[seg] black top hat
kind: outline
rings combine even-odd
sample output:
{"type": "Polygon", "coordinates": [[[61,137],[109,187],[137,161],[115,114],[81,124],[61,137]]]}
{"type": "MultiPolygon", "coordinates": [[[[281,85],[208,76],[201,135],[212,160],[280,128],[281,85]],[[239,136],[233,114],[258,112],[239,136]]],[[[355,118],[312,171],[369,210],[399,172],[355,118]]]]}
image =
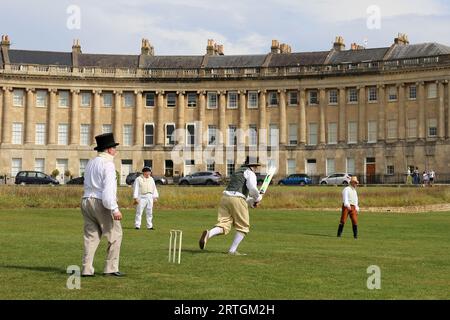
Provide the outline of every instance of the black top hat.
{"type": "Polygon", "coordinates": [[[151,168],[147,166],[145,166],[142,170],[142,172],[151,172],[151,168]]]}
{"type": "Polygon", "coordinates": [[[96,136],[95,137],[97,144],[97,146],[93,149],[99,151],[100,151],[113,147],[115,147],[120,144],[114,141],[114,138],[113,133],[106,133],[104,134],[103,134],[96,136]]]}
{"type": "Polygon", "coordinates": [[[261,166],[261,164],[259,162],[259,157],[255,158],[256,157],[251,157],[247,156],[244,164],[246,166],[261,166]]]}

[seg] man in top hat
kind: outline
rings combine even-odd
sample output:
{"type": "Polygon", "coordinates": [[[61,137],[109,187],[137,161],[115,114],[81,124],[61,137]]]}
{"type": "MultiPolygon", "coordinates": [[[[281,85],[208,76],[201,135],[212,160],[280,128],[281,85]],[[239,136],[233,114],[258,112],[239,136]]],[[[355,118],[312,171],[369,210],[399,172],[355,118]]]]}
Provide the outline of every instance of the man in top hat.
{"type": "Polygon", "coordinates": [[[122,236],[122,229],[120,221],[122,217],[117,201],[117,182],[115,166],[113,161],[114,157],[117,153],[116,148],[119,144],[114,141],[114,137],[112,133],[107,133],[95,137],[97,144],[94,150],[98,151],[97,156],[89,161],[86,167],[84,175],[84,192],[81,204],[81,209],[84,219],[84,252],[82,264],[82,276],[94,276],[94,271],[93,262],[95,253],[100,241],[101,237],[105,236],[108,242],[107,251],[106,264],[104,270],[104,275],[117,276],[119,277],[124,275],[119,271],[119,259],[122,236]]]}
{"type": "Polygon", "coordinates": [[[143,175],[137,177],[134,183],[133,188],[133,192],[134,204],[136,204],[135,229],[140,229],[142,213],[145,208],[146,214],[147,230],[154,230],[152,221],[153,217],[152,213],[153,207],[153,202],[156,201],[159,196],[154,180],[151,176],[151,168],[146,166],[142,169],[143,175]]]}
{"type": "Polygon", "coordinates": [[[246,161],[238,170],[234,172],[226,189],[223,193],[218,210],[218,223],[210,230],[203,231],[199,243],[200,249],[204,249],[208,240],[215,236],[223,234],[227,235],[230,232],[232,225],[236,230],[234,241],[229,249],[228,253],[234,255],[245,255],[238,252],[237,249],[239,245],[249,231],[250,224],[247,198],[250,197],[256,208],[262,197],[257,188],[257,179],[255,173],[256,168],[260,166],[257,159],[251,159],[247,157],[246,161]]]}
{"type": "Polygon", "coordinates": [[[340,223],[338,229],[337,236],[340,237],[343,231],[344,226],[349,215],[352,222],[353,232],[354,238],[357,239],[358,230],[357,225],[357,216],[359,212],[358,199],[356,188],[359,182],[356,176],[352,176],[350,181],[350,185],[344,188],[343,193],[342,191],[343,201],[341,215],[340,223]]]}

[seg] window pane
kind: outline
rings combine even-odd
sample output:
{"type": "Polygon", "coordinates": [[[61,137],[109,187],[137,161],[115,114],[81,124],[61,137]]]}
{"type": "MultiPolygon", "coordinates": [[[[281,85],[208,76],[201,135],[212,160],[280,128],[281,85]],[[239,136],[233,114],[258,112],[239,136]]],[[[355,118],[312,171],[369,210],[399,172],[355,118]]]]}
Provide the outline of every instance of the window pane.
{"type": "Polygon", "coordinates": [[[151,92],[152,93],[146,93],[145,95],[146,103],[146,107],[154,107],[155,105],[155,93],[151,92]]]}
{"type": "Polygon", "coordinates": [[[58,91],[58,98],[59,106],[62,107],[69,107],[69,92],[67,91],[58,91]]]}
{"type": "Polygon", "coordinates": [[[175,136],[174,138],[175,126],[170,124],[169,124],[167,125],[166,126],[166,145],[174,145],[175,143],[175,136]]]}
{"type": "Polygon", "coordinates": [[[154,125],[152,124],[146,124],[145,127],[145,145],[153,145],[154,143],[154,125]]]}

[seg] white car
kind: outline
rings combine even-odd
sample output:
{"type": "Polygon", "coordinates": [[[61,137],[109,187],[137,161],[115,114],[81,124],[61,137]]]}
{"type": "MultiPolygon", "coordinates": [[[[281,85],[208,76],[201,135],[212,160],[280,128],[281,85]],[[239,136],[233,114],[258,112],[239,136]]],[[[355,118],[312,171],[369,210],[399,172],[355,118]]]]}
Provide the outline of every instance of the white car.
{"type": "Polygon", "coordinates": [[[321,185],[348,185],[350,181],[352,175],[347,173],[336,173],[334,174],[333,174],[321,179],[320,182],[321,185]]]}

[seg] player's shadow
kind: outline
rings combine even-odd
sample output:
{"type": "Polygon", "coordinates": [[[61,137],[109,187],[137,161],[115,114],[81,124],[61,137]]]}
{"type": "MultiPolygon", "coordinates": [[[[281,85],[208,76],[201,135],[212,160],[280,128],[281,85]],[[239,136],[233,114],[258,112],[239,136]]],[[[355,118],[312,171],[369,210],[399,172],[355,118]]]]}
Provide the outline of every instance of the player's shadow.
{"type": "Polygon", "coordinates": [[[12,269],[30,271],[34,271],[50,273],[63,274],[67,274],[65,269],[58,268],[52,267],[40,266],[42,267],[36,266],[37,267],[28,266],[8,265],[1,265],[0,268],[7,269],[12,269]]]}
{"type": "Polygon", "coordinates": [[[325,237],[334,238],[337,237],[329,234],[325,234],[311,233],[310,233],[299,233],[302,235],[310,236],[321,237],[325,237]]]}
{"type": "Polygon", "coordinates": [[[224,254],[227,252],[219,251],[210,250],[192,249],[182,249],[182,253],[187,253],[192,255],[199,254],[205,254],[207,253],[212,254],[210,253],[219,254],[224,254]]]}

